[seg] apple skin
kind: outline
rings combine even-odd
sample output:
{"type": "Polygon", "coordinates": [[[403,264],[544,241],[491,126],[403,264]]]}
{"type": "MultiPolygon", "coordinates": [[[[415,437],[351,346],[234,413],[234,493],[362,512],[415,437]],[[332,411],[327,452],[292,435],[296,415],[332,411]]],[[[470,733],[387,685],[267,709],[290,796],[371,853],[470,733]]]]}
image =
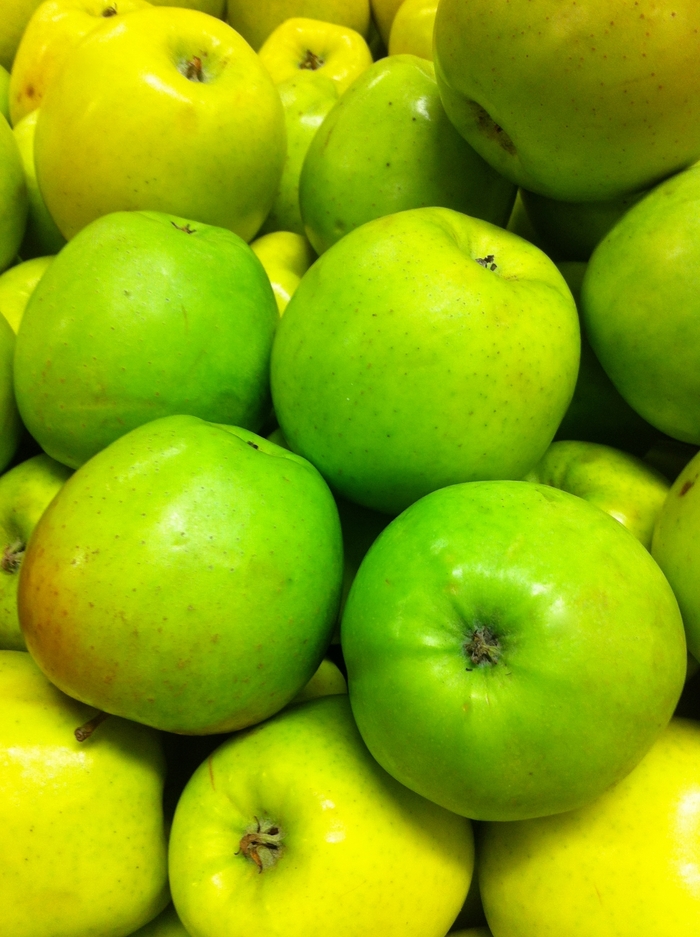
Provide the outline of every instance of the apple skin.
{"type": "Polygon", "coordinates": [[[433,36],[437,7],[437,0],[404,0],[398,10],[392,24],[389,38],[388,51],[389,55],[408,53],[413,54],[432,61],[433,55],[433,36]]]}
{"type": "Polygon", "coordinates": [[[372,16],[384,45],[388,46],[390,36],[391,26],[398,10],[402,4],[404,0],[370,0],[372,16]]]}
{"type": "Polygon", "coordinates": [[[407,787],[461,815],[488,820],[514,820],[572,810],[593,800],[635,766],[670,720],[686,675],[686,648],[681,617],[671,588],[651,556],[629,531],[598,508],[567,492],[521,481],[491,481],[456,485],[428,494],[391,523],[370,548],[350,590],[340,629],[353,713],[367,746],[382,766],[407,787]]]}
{"type": "Polygon", "coordinates": [[[0,860],[0,898],[4,933],[17,937],[85,937],[89,934],[125,937],[157,915],[168,901],[166,835],[162,804],[165,764],[159,736],[150,729],[113,717],[100,724],[86,741],[78,742],[74,732],[95,716],[95,711],[69,698],[49,683],[25,652],[0,651],[0,697],[3,716],[0,731],[0,816],[4,846],[0,860]]]}
{"type": "Polygon", "coordinates": [[[34,139],[39,111],[35,110],[22,119],[13,129],[14,134],[19,150],[25,177],[28,205],[27,220],[23,239],[19,249],[20,256],[25,260],[43,256],[56,254],[65,245],[66,240],[57,227],[45,204],[38,185],[34,160],[34,139]]]}
{"type": "Polygon", "coordinates": [[[434,54],[438,83],[449,118],[476,150],[502,174],[528,190],[562,201],[601,201],[637,193],[688,166],[700,157],[700,9],[695,0],[647,0],[613,5],[603,0],[581,4],[550,0],[509,0],[495,16],[492,0],[441,0],[435,23],[434,54]]]}
{"type": "Polygon", "coordinates": [[[311,142],[302,169],[299,187],[300,209],[308,239],[319,254],[359,225],[384,215],[424,206],[443,206],[505,227],[515,198],[515,187],[492,170],[454,130],[440,101],[432,63],[413,55],[395,55],[379,60],[360,76],[330,111],[311,142]]]}
{"type": "Polygon", "coordinates": [[[44,454],[39,454],[14,467],[0,477],[0,546],[2,550],[0,561],[0,649],[26,650],[26,646],[20,628],[17,611],[17,596],[18,576],[27,542],[32,531],[45,509],[71,474],[71,470],[44,454]]]}
{"type": "Polygon", "coordinates": [[[276,230],[262,236],[251,242],[251,248],[261,262],[268,276],[275,296],[278,312],[282,315],[305,272],[316,258],[315,252],[304,235],[290,230],[276,230]]]}
{"type": "Polygon", "coordinates": [[[559,816],[508,824],[487,824],[481,832],[479,862],[481,888],[488,920],[495,935],[505,934],[520,937],[637,937],[643,933],[660,937],[690,937],[697,932],[700,909],[697,870],[700,865],[700,725],[693,721],[675,718],[638,766],[626,777],[589,806],[559,816]]]}
{"type": "Polygon", "coordinates": [[[184,926],[180,920],[172,904],[171,904],[157,917],[142,928],[133,933],[133,937],[190,937],[184,926]]]}
{"type": "Polygon", "coordinates": [[[28,302],[18,334],[15,361],[15,387],[19,408],[27,429],[49,455],[74,469],[125,432],[153,419],[175,413],[189,413],[213,421],[259,430],[270,411],[269,359],[278,316],[275,299],[264,268],[249,246],[232,231],[156,212],[118,212],[99,218],[79,233],[55,258],[28,302]]]}
{"type": "Polygon", "coordinates": [[[64,236],[69,239],[94,218],[118,210],[147,209],[165,211],[231,230],[250,241],[268,213],[280,180],[286,148],[283,109],[271,79],[248,44],[225,23],[199,11],[179,8],[153,7],[131,13],[115,22],[108,19],[84,38],[74,50],[70,68],[60,72],[46,92],[36,127],[35,160],[39,186],[48,209],[64,236]]]}
{"type": "Polygon", "coordinates": [[[598,245],[589,262],[581,289],[581,307],[583,324],[596,356],[621,395],[642,417],[659,430],[683,442],[700,444],[700,306],[698,302],[697,271],[700,255],[700,164],[666,181],[633,206],[598,245]]]}
{"type": "Polygon", "coordinates": [[[33,13],[42,0],[4,0],[2,10],[3,17],[0,35],[0,65],[10,72],[13,60],[23,32],[33,13]]]}
{"type": "Polygon", "coordinates": [[[310,459],[338,494],[376,510],[395,514],[429,491],[457,482],[492,477],[521,477],[545,452],[571,399],[578,367],[579,329],[575,303],[562,277],[547,256],[522,239],[490,224],[443,208],[422,208],[386,216],[356,228],[319,258],[304,276],[281,319],[273,346],[271,380],[276,416],[292,449],[310,459]]]}
{"type": "Polygon", "coordinates": [[[253,4],[248,0],[227,0],[227,22],[246,39],[255,50],[259,50],[267,38],[280,24],[293,17],[302,17],[337,24],[351,28],[366,37],[370,23],[370,10],[368,0],[258,0],[253,4]]]}
{"type": "Polygon", "coordinates": [[[585,441],[561,440],[553,443],[538,464],[525,475],[524,480],[553,486],[582,498],[604,510],[629,530],[649,550],[654,526],[666,499],[670,486],[666,478],[639,458],[615,448],[585,441]]]}
{"type": "Polygon", "coordinates": [[[700,658],[700,453],[694,456],[675,480],[659,516],[653,533],[652,554],[667,577],[676,595],[685,625],[689,650],[696,658],[700,658]]]}
{"type": "MultiPolygon", "coordinates": [[[[169,855],[170,880],[174,904],[187,930],[210,937],[241,937],[253,933],[283,934],[287,937],[349,937],[373,933],[400,934],[404,937],[444,937],[467,892],[473,866],[473,838],[470,824],[400,786],[377,765],[359,737],[346,696],[331,696],[292,707],[268,722],[223,743],[194,774],[180,798],[173,821],[169,855]],[[273,867],[258,867],[240,842],[259,822],[279,825],[282,851],[273,867]]],[[[265,862],[273,851],[262,848],[257,856],[265,862]]]]}
{"type": "Polygon", "coordinates": [[[8,122],[10,121],[9,102],[9,91],[10,73],[0,64],[0,113],[8,122]]]}
{"type": "Polygon", "coordinates": [[[16,334],[28,302],[38,283],[52,262],[53,257],[36,257],[13,266],[0,275],[0,312],[6,319],[16,334]]]}
{"type": "Polygon", "coordinates": [[[25,231],[28,209],[27,190],[20,152],[11,128],[4,116],[0,115],[0,273],[14,262],[25,231]]]}
{"type": "Polygon", "coordinates": [[[14,332],[4,316],[0,315],[0,472],[4,470],[11,461],[17,450],[22,430],[22,425],[16,403],[13,384],[13,364],[16,340],[14,332]]]}
{"type": "Polygon", "coordinates": [[[342,579],[342,539],[335,501],[317,471],[304,460],[250,432],[181,415],[159,419],[126,434],[75,472],[43,515],[29,541],[20,573],[18,609],[27,647],[43,671],[58,687],[95,707],[173,732],[201,735],[232,731],[265,719],[288,703],[314,674],[328,646],[336,618],[342,579]]]}

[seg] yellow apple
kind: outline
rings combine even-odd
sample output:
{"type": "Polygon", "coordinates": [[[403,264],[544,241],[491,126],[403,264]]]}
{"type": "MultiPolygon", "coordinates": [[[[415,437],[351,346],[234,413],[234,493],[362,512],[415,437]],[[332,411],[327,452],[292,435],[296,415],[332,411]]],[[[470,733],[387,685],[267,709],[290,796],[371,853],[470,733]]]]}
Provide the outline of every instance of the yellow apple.
{"type": "Polygon", "coordinates": [[[34,142],[39,110],[33,110],[12,129],[18,146],[24,173],[27,193],[28,209],[27,220],[23,239],[19,249],[20,256],[25,260],[41,256],[56,254],[65,245],[66,240],[59,230],[47,208],[38,186],[34,157],[34,142]]]}
{"type": "Polygon", "coordinates": [[[433,32],[437,9],[437,0],[404,0],[397,12],[392,24],[389,38],[388,51],[390,55],[406,53],[414,54],[432,61],[433,32]]]}
{"type": "Polygon", "coordinates": [[[402,4],[403,0],[370,0],[372,16],[381,37],[385,45],[388,46],[391,28],[395,15],[402,4]]]}
{"type": "Polygon", "coordinates": [[[251,243],[251,247],[263,265],[271,283],[280,315],[281,316],[303,275],[317,256],[307,239],[302,235],[287,231],[276,231],[259,238],[251,243]]]}
{"type": "Polygon", "coordinates": [[[12,63],[23,32],[34,11],[39,5],[42,0],[2,0],[2,17],[0,23],[0,65],[9,70],[11,69],[12,63]]]}
{"type": "Polygon", "coordinates": [[[370,22],[370,11],[369,0],[257,0],[253,3],[249,0],[227,0],[227,17],[229,24],[241,34],[255,49],[259,49],[274,29],[288,19],[298,17],[311,18],[348,27],[364,35],[368,34],[370,22]]]}
{"type": "Polygon", "coordinates": [[[13,63],[10,85],[10,118],[13,126],[30,112],[40,106],[45,90],[65,63],[72,60],[74,48],[81,39],[89,33],[105,19],[123,15],[151,5],[145,0],[45,0],[34,12],[23,34],[13,63]]]}
{"type": "Polygon", "coordinates": [[[340,94],[374,61],[365,39],[355,30],[318,20],[298,17],[289,19],[275,29],[262,46],[259,53],[260,60],[267,69],[275,84],[279,84],[305,70],[321,72],[336,83],[340,94]]]}
{"type": "Polygon", "coordinates": [[[15,259],[25,231],[28,209],[27,190],[20,152],[12,131],[5,117],[0,114],[0,271],[5,270],[15,259]]]}
{"type": "Polygon", "coordinates": [[[338,667],[330,659],[325,658],[309,681],[296,696],[290,705],[325,696],[347,694],[347,681],[338,667]]]}
{"type": "Polygon", "coordinates": [[[10,121],[9,104],[9,91],[10,73],[0,64],[0,114],[5,117],[6,120],[10,121]]]}
{"type": "Polygon", "coordinates": [[[0,275],[0,311],[12,328],[15,334],[17,333],[25,308],[36,286],[53,259],[52,255],[30,259],[12,267],[0,275]]]}
{"type": "Polygon", "coordinates": [[[35,158],[38,182],[48,209],[65,237],[70,238],[92,220],[118,210],[152,209],[230,229],[248,241],[254,236],[269,211],[281,178],[286,146],[283,106],[269,75],[249,45],[227,24],[196,10],[151,6],[119,19],[105,20],[75,47],[70,67],[60,72],[47,91],[36,123],[35,158]]]}
{"type": "Polygon", "coordinates": [[[154,5],[172,7],[183,7],[200,11],[221,19],[225,18],[226,8],[226,0],[150,0],[154,5]]]}

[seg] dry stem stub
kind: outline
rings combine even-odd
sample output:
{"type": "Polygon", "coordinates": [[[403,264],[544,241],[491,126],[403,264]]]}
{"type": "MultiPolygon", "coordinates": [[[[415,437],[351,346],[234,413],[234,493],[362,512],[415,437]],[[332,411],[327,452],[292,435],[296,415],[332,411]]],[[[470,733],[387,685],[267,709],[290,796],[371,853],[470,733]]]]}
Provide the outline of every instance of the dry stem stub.
{"type": "Polygon", "coordinates": [[[497,637],[488,625],[477,626],[473,631],[469,639],[464,646],[464,652],[473,665],[490,664],[496,664],[500,656],[501,646],[497,637]]]}
{"type": "Polygon", "coordinates": [[[26,544],[19,540],[17,540],[12,543],[5,546],[0,557],[0,568],[5,572],[13,574],[19,570],[25,552],[26,544]]]}
{"type": "Polygon", "coordinates": [[[249,826],[240,841],[236,855],[242,855],[256,864],[259,874],[274,866],[282,855],[284,849],[283,842],[283,832],[280,826],[269,818],[259,819],[255,817],[255,823],[249,826]]]}

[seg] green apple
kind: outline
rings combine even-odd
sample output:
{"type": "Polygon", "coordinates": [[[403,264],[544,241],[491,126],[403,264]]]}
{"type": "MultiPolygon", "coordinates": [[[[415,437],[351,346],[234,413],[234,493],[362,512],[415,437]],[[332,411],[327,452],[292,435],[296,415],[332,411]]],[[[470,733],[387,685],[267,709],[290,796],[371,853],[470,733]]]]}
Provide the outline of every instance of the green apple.
{"type": "Polygon", "coordinates": [[[0,113],[8,121],[10,120],[9,103],[9,91],[10,73],[0,64],[0,113]]]}
{"type": "Polygon", "coordinates": [[[700,723],[675,718],[640,764],[630,774],[587,807],[553,817],[506,824],[487,824],[480,839],[480,880],[487,916],[494,934],[522,937],[638,937],[643,934],[658,937],[694,937],[700,918],[700,723]]]}
{"type": "Polygon", "coordinates": [[[321,72],[304,71],[277,85],[284,109],[287,137],[287,154],[278,191],[269,214],[259,231],[264,234],[281,231],[287,231],[306,236],[299,203],[299,183],[304,161],[311,142],[326,116],[338,100],[339,92],[337,84],[321,72]]]}
{"type": "Polygon", "coordinates": [[[570,440],[561,440],[553,443],[540,461],[524,476],[524,480],[549,485],[569,492],[590,502],[608,513],[634,534],[646,548],[650,549],[654,525],[666,499],[670,486],[666,478],[639,458],[615,448],[590,442],[570,440]]]}
{"type": "Polygon", "coordinates": [[[319,255],[351,230],[372,219],[403,210],[428,206],[443,206],[505,226],[510,215],[516,189],[490,168],[454,130],[441,104],[431,62],[413,55],[392,55],[373,64],[338,101],[311,142],[300,177],[299,202],[307,236],[319,255]]]}
{"type": "Polygon", "coordinates": [[[25,231],[28,209],[27,188],[19,149],[11,128],[4,116],[0,115],[0,273],[13,263],[16,257],[25,231]]]}
{"type": "Polygon", "coordinates": [[[259,50],[267,38],[281,24],[292,17],[302,17],[349,27],[364,36],[368,32],[370,20],[369,0],[256,0],[255,4],[247,0],[227,0],[227,18],[230,25],[235,29],[251,44],[254,49],[259,50]]]}
{"type": "Polygon", "coordinates": [[[402,4],[404,0],[370,0],[371,11],[373,20],[376,24],[377,28],[385,46],[388,46],[390,36],[391,26],[398,10],[402,4]]]}
{"type": "Polygon", "coordinates": [[[152,419],[174,413],[189,413],[213,421],[260,430],[269,412],[269,359],[278,316],[273,292],[263,266],[248,245],[232,231],[156,212],[117,212],[100,218],[88,225],[57,255],[31,297],[18,332],[15,360],[15,387],[19,408],[28,430],[50,456],[75,468],[122,434],[152,419]]]}
{"type": "Polygon", "coordinates": [[[67,239],[95,218],[116,210],[153,209],[231,229],[248,241],[254,236],[270,209],[280,181],[286,147],[282,104],[270,77],[249,45],[228,25],[200,11],[179,8],[153,7],[105,20],[78,44],[71,57],[71,67],[59,72],[45,94],[36,127],[35,158],[38,182],[49,211],[67,239]]]}
{"type": "Polygon", "coordinates": [[[342,541],[336,506],[321,476],[308,462],[246,430],[179,415],[156,420],[125,435],[85,464],[69,479],[40,520],[29,541],[20,573],[18,600],[20,620],[28,649],[47,676],[67,693],[102,710],[174,732],[208,734],[231,731],[259,722],[285,706],[311,678],[327,650],[336,618],[342,577],[342,541]]]}
{"type": "Polygon", "coordinates": [[[492,0],[440,0],[434,33],[436,71],[445,107],[456,127],[483,157],[508,178],[530,191],[568,202],[611,200],[646,189],[700,158],[700,8],[695,0],[639,0],[611,5],[607,0],[589,0],[585,4],[548,0],[511,0],[494,11],[492,0]]]}
{"type": "Polygon", "coordinates": [[[0,275],[0,312],[8,322],[16,334],[28,302],[41,278],[53,260],[51,256],[33,258],[11,267],[0,275]]]}
{"type": "Polygon", "coordinates": [[[700,444],[700,307],[696,271],[700,258],[700,164],[663,183],[630,209],[594,250],[580,290],[583,323],[595,353],[623,398],[646,420],[661,431],[684,442],[700,444]]]}
{"type": "Polygon", "coordinates": [[[0,472],[4,470],[10,462],[17,449],[22,431],[22,426],[16,403],[13,382],[13,364],[15,348],[15,334],[4,316],[0,315],[0,472]]]}
{"type": "Polygon", "coordinates": [[[424,497],[393,521],[372,545],[351,587],[340,628],[353,713],[368,748],[388,772],[409,788],[459,814],[476,819],[514,820],[571,810],[592,801],[637,764],[670,720],[686,675],[686,647],[681,617],[671,588],[647,550],[621,524],[595,506],[562,490],[522,481],[488,481],[449,486],[424,497]]]}
{"type": "Polygon", "coordinates": [[[667,577],[677,597],[686,629],[689,650],[696,658],[700,658],[700,454],[696,454],[676,479],[657,521],[652,540],[652,554],[667,577]]]}
{"type": "Polygon", "coordinates": [[[437,0],[404,0],[398,10],[392,24],[389,38],[388,49],[389,55],[404,54],[413,54],[432,61],[433,55],[433,34],[437,8],[437,0]]]}
{"type": "Polygon", "coordinates": [[[378,766],[362,743],[345,696],[331,696],[293,707],[264,724],[223,743],[194,774],[180,798],[173,822],[169,854],[170,881],[174,904],[188,932],[209,937],[244,937],[253,933],[279,934],[288,937],[350,937],[377,932],[412,937],[444,937],[467,892],[473,864],[473,840],[470,824],[399,785],[378,766]]]}
{"type": "Polygon", "coordinates": [[[0,651],[0,705],[3,715],[0,730],[0,825],[3,831],[3,848],[0,855],[0,899],[3,933],[15,937],[87,937],[91,935],[125,937],[157,915],[168,901],[166,842],[162,804],[165,765],[159,738],[153,731],[118,718],[105,720],[83,741],[78,741],[75,731],[83,726],[85,735],[96,724],[95,711],[65,696],[46,679],[25,652],[0,651]]]}
{"type": "Polygon", "coordinates": [[[320,664],[316,672],[293,700],[294,704],[325,696],[343,694],[347,694],[347,682],[338,666],[329,659],[325,658],[320,664]]]}
{"type": "Polygon", "coordinates": [[[2,22],[0,26],[0,65],[7,70],[11,69],[13,60],[23,32],[34,11],[39,5],[42,0],[3,0],[2,9],[2,22]]]}
{"type": "Polygon", "coordinates": [[[11,121],[14,126],[27,114],[40,107],[47,87],[54,81],[56,74],[68,64],[72,64],[74,49],[81,40],[106,19],[120,16],[151,6],[145,0],[44,0],[32,16],[24,32],[13,63],[10,87],[10,105],[11,121]]]}
{"type": "Polygon", "coordinates": [[[190,937],[184,926],[180,920],[172,904],[152,921],[134,933],[132,937],[190,937]]]}
{"type": "Polygon", "coordinates": [[[269,278],[275,297],[279,314],[282,315],[302,277],[316,257],[315,252],[304,235],[288,230],[278,230],[262,236],[251,243],[251,248],[261,262],[269,278]]]}
{"type": "Polygon", "coordinates": [[[559,271],[541,251],[514,235],[488,223],[448,209],[431,207],[401,212],[371,221],[349,233],[316,261],[303,278],[280,322],[273,347],[271,378],[274,404],[279,423],[292,449],[310,459],[339,494],[372,509],[395,514],[429,491],[457,482],[492,477],[521,477],[544,454],[571,399],[578,369],[579,329],[575,303],[559,271]]]}
{"type": "Polygon", "coordinates": [[[35,110],[22,119],[13,129],[23,165],[27,191],[28,207],[27,221],[24,236],[19,249],[20,255],[26,260],[37,257],[56,254],[65,245],[66,240],[59,230],[47,208],[38,186],[34,157],[34,139],[39,111],[35,110]]]}
{"type": "Polygon", "coordinates": [[[25,650],[25,644],[20,628],[17,611],[17,596],[18,576],[29,537],[45,509],[71,474],[71,470],[44,454],[39,454],[14,467],[0,477],[0,649],[25,650]]]}
{"type": "Polygon", "coordinates": [[[354,30],[332,23],[300,17],[293,17],[280,24],[265,41],[259,52],[260,60],[270,74],[275,84],[279,84],[305,71],[317,72],[334,81],[339,94],[343,93],[356,78],[372,64],[372,56],[364,37],[354,30]]]}

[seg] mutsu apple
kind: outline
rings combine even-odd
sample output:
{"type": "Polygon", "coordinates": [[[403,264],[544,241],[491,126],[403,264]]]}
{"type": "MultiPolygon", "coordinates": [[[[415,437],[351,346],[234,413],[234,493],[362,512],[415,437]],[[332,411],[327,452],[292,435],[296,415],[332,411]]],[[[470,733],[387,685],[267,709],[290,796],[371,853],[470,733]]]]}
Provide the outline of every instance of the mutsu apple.
{"type": "Polygon", "coordinates": [[[253,4],[248,0],[227,0],[227,20],[256,50],[260,49],[266,39],[276,28],[287,20],[294,17],[304,17],[351,28],[362,35],[366,35],[370,24],[370,9],[368,0],[258,0],[253,4]]]}
{"type": "Polygon", "coordinates": [[[279,314],[283,313],[302,277],[311,264],[316,259],[316,255],[308,241],[303,235],[289,230],[278,230],[264,235],[251,243],[251,248],[261,262],[269,278],[275,297],[279,314]]]}
{"type": "Polygon", "coordinates": [[[100,709],[174,732],[205,735],[229,731],[263,720],[287,704],[314,674],[329,644],[336,619],[342,579],[342,541],[337,509],[325,482],[308,462],[244,429],[213,424],[190,416],[172,416],[153,421],[128,433],[87,462],[69,480],[42,517],[30,539],[20,573],[18,606],[21,626],[31,654],[49,678],[67,693],[100,709]]]}
{"type": "Polygon", "coordinates": [[[85,937],[89,934],[125,937],[158,914],[168,901],[165,824],[162,803],[165,763],[158,733],[118,718],[95,720],[96,711],[66,696],[47,681],[26,652],[3,650],[0,654],[0,822],[3,832],[3,847],[0,853],[0,898],[3,933],[15,937],[85,937]],[[75,734],[82,728],[82,742],[75,734]]]}
{"type": "Polygon", "coordinates": [[[27,218],[28,206],[27,191],[22,163],[18,146],[12,131],[6,119],[0,114],[0,273],[14,261],[23,237],[27,218]]]}
{"type": "Polygon", "coordinates": [[[3,14],[2,25],[0,29],[0,65],[6,69],[10,69],[23,32],[34,11],[39,5],[42,0],[5,0],[2,10],[3,14]]]}
{"type": "Polygon", "coordinates": [[[47,89],[37,122],[35,156],[38,182],[48,209],[67,239],[97,217],[118,210],[148,209],[168,212],[232,230],[248,241],[254,236],[268,212],[278,186],[285,155],[284,119],[280,99],[268,74],[248,44],[230,26],[200,11],[152,6],[117,19],[107,18],[78,44],[71,57],[70,67],[61,71],[47,89]]]}
{"type": "Polygon", "coordinates": [[[56,225],[46,206],[38,186],[34,157],[34,143],[38,110],[30,113],[13,128],[14,134],[19,150],[25,177],[28,205],[27,220],[23,239],[19,249],[20,256],[26,260],[57,253],[65,245],[66,240],[56,225]]]}
{"type": "Polygon", "coordinates": [[[229,230],[157,212],[119,212],[101,217],[84,229],[57,255],[32,295],[19,328],[14,372],[17,397],[26,427],[49,455],[75,468],[126,431],[163,415],[189,413],[212,421],[260,429],[270,410],[269,359],[278,316],[272,288],[260,261],[241,238],[229,230]]]}
{"type": "Polygon", "coordinates": [[[392,23],[389,39],[388,50],[390,55],[409,53],[414,54],[432,61],[433,53],[433,36],[437,7],[437,0],[405,0],[401,4],[392,23]]]}
{"type": "Polygon", "coordinates": [[[28,302],[39,281],[54,258],[53,257],[38,257],[19,263],[0,274],[0,311],[16,334],[28,302]]]}
{"type": "Polygon", "coordinates": [[[386,770],[411,789],[460,814],[476,819],[509,820],[557,813],[588,804],[638,763],[670,720],[686,677],[686,648],[681,617],[671,588],[649,553],[629,531],[597,507],[567,492],[522,481],[488,481],[449,486],[422,498],[391,523],[369,549],[350,590],[340,629],[353,712],[368,748],[386,770]]]}
{"type": "Polygon", "coordinates": [[[374,932],[412,937],[444,937],[466,895],[473,869],[473,842],[470,824],[401,786],[378,766],[359,737],[346,696],[331,696],[292,707],[266,723],[226,740],[197,770],[181,795],[173,822],[169,854],[170,881],[174,904],[187,930],[198,937],[245,937],[255,932],[292,937],[353,937],[374,932]]]}
{"type": "Polygon", "coordinates": [[[395,514],[429,491],[460,481],[498,477],[521,477],[543,455],[564,415],[574,389],[579,358],[579,326],[574,300],[559,271],[541,251],[514,235],[484,221],[445,208],[424,208],[388,215],[356,228],[322,255],[305,274],[280,321],[273,347],[271,381],[277,419],[292,449],[310,459],[338,493],[365,506],[395,514]]]}

